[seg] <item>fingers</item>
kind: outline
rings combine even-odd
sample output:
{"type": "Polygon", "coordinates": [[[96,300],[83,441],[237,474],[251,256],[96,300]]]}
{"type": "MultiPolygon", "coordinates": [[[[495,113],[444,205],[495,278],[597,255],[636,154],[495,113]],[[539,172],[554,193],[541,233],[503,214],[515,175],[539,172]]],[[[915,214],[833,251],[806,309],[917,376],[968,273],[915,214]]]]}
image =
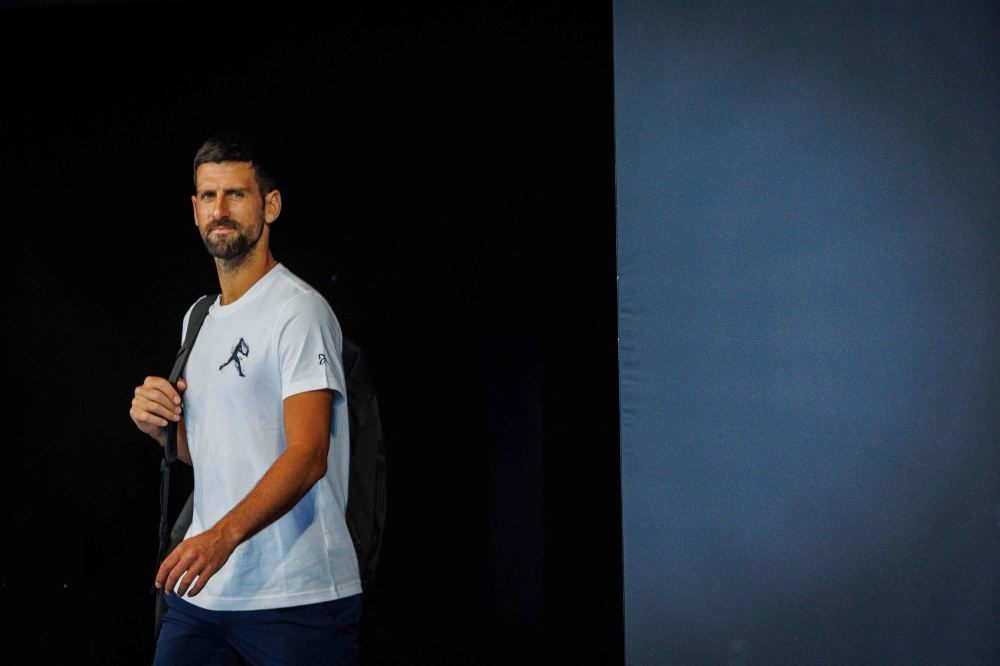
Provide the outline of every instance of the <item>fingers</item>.
{"type": "Polygon", "coordinates": [[[177,591],[178,596],[183,596],[191,581],[198,575],[197,557],[192,551],[188,551],[179,546],[164,561],[158,573],[155,584],[158,588],[162,587],[168,596],[177,591]],[[181,582],[182,586],[178,588],[178,582],[181,582]]]}
{"type": "Polygon", "coordinates": [[[188,593],[188,597],[196,596],[204,587],[212,575],[203,571],[198,577],[194,585],[188,593]]]}
{"type": "MultiPolygon", "coordinates": [[[[163,588],[167,580],[169,574],[174,568],[180,560],[179,550],[181,550],[182,543],[168,555],[161,564],[154,582],[155,587],[159,589],[163,588]]],[[[167,588],[166,593],[169,594],[171,588],[167,588]]]]}
{"type": "Polygon", "coordinates": [[[205,585],[214,573],[214,568],[210,559],[204,554],[195,549],[183,549],[183,542],[173,553],[164,560],[157,575],[155,584],[157,588],[163,588],[167,596],[175,592],[181,598],[190,590],[189,596],[194,596],[203,589],[205,585]]]}
{"type": "Polygon", "coordinates": [[[214,567],[211,562],[203,562],[202,558],[196,558],[183,574],[176,591],[178,596],[183,597],[186,592],[188,597],[196,596],[205,586],[209,580],[215,573],[214,567]]]}
{"type": "Polygon", "coordinates": [[[160,417],[141,410],[133,406],[130,410],[130,416],[135,424],[144,432],[154,436],[159,432],[163,432],[162,428],[166,425],[166,421],[160,417]]]}
{"type": "Polygon", "coordinates": [[[181,405],[181,397],[171,384],[164,378],[151,376],[146,378],[141,388],[151,391],[158,391],[164,395],[167,399],[167,404],[181,405]]]}
{"type": "Polygon", "coordinates": [[[182,392],[186,390],[186,380],[182,378],[179,378],[177,384],[177,391],[182,392]]]}
{"type": "Polygon", "coordinates": [[[165,593],[169,595],[176,591],[178,597],[183,597],[190,587],[188,597],[192,597],[200,592],[214,572],[211,563],[205,563],[201,558],[189,553],[189,557],[182,557],[170,571],[164,583],[165,593]]]}
{"type": "Polygon", "coordinates": [[[205,578],[199,572],[195,572],[193,569],[189,569],[182,574],[182,578],[179,579],[179,583],[176,589],[176,593],[179,597],[183,597],[188,590],[189,587],[196,578],[200,584],[201,578],[205,578]]]}
{"type": "Polygon", "coordinates": [[[190,573],[189,579],[197,575],[195,571],[189,571],[187,564],[182,562],[175,566],[170,572],[164,584],[165,590],[165,594],[169,596],[176,590],[179,596],[184,596],[184,590],[177,589],[177,584],[186,573],[190,573]]]}
{"type": "Polygon", "coordinates": [[[180,396],[167,380],[159,377],[147,377],[142,385],[136,388],[130,412],[130,416],[139,428],[145,432],[156,436],[157,429],[166,426],[169,421],[179,421],[182,409],[180,396]]]}
{"type": "Polygon", "coordinates": [[[148,388],[144,386],[140,386],[135,389],[134,393],[136,397],[141,397],[161,405],[171,413],[180,413],[181,407],[180,403],[175,403],[164,393],[156,389],[148,388]]]}
{"type": "Polygon", "coordinates": [[[132,408],[131,413],[133,420],[141,420],[161,427],[167,425],[167,420],[180,421],[180,408],[171,409],[159,403],[140,396],[135,396],[132,401],[132,408]]]}

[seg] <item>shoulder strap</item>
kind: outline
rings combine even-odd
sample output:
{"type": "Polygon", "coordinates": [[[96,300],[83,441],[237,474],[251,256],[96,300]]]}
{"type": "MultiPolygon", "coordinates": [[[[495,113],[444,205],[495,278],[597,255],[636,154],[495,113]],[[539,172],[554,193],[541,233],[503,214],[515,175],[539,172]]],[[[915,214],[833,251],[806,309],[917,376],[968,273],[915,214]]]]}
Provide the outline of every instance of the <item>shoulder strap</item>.
{"type": "MultiPolygon", "coordinates": [[[[161,464],[162,474],[160,488],[160,507],[159,546],[157,558],[157,568],[183,535],[178,538],[174,538],[169,520],[170,480],[171,466],[177,459],[177,423],[170,421],[166,428],[166,439],[164,447],[164,460],[161,464]]],[[[217,295],[209,295],[201,298],[192,308],[183,342],[169,376],[169,380],[175,389],[211,305],[215,302],[217,295]]],[[[156,594],[154,639],[158,639],[163,619],[167,609],[162,589],[158,590],[154,588],[151,592],[156,594]]],[[[185,518],[183,514],[189,507],[182,509],[180,518],[190,521],[190,516],[185,518]]]]}
{"type": "MultiPolygon", "coordinates": [[[[211,305],[215,302],[217,295],[209,295],[201,298],[193,307],[188,321],[185,338],[181,347],[177,354],[173,368],[169,376],[169,381],[175,389],[211,305]]],[[[177,423],[169,422],[167,427],[164,454],[167,464],[171,464],[177,460],[177,423]]]]}

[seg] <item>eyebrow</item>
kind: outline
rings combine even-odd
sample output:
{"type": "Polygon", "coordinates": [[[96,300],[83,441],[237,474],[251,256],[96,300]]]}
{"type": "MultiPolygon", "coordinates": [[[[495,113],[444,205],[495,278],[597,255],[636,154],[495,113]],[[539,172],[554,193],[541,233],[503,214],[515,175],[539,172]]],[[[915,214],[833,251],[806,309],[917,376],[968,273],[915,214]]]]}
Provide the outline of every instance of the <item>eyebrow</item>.
{"type": "MultiPolygon", "coordinates": [[[[222,190],[224,195],[239,193],[246,193],[250,190],[247,188],[230,188],[222,190]]],[[[205,194],[210,193],[214,194],[217,190],[211,188],[207,188],[198,192],[199,196],[205,194]]]]}

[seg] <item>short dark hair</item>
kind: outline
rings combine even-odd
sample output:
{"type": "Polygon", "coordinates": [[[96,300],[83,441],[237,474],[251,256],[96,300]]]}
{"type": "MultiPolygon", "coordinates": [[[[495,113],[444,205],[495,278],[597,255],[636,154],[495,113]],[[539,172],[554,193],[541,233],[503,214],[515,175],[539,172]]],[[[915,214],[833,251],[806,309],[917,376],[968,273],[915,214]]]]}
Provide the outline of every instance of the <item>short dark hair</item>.
{"type": "Polygon", "coordinates": [[[197,171],[199,166],[206,163],[241,162],[249,162],[254,169],[255,179],[262,196],[276,189],[277,184],[260,153],[249,139],[237,132],[230,131],[214,135],[206,140],[196,154],[194,161],[194,183],[197,188],[197,171]]]}

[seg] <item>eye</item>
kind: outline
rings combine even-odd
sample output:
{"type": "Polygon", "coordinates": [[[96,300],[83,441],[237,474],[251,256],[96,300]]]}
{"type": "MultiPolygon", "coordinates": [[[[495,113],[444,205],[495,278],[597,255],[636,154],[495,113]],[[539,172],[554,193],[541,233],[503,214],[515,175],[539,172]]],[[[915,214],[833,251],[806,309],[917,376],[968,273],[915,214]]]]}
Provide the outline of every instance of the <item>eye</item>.
{"type": "Polygon", "coordinates": [[[204,200],[214,198],[214,193],[208,192],[206,192],[202,194],[201,198],[204,200]]]}

